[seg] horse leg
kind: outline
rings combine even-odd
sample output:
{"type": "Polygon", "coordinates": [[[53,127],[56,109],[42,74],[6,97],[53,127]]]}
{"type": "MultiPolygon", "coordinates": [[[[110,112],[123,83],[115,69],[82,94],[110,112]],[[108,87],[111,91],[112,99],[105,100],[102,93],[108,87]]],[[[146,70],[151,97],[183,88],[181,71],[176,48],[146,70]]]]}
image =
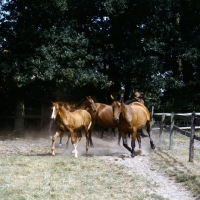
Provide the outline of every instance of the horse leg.
{"type": "Polygon", "coordinates": [[[105,128],[101,127],[102,131],[101,134],[101,138],[103,138],[104,133],[104,129],[105,128]]]}
{"type": "Polygon", "coordinates": [[[114,133],[114,137],[116,137],[116,135],[115,128],[112,128],[112,130],[114,133]]]}
{"type": "Polygon", "coordinates": [[[141,133],[137,132],[137,139],[139,147],[140,150],[141,148],[141,139],[140,134],[141,133]]]}
{"type": "Polygon", "coordinates": [[[132,153],[132,149],[128,146],[127,141],[126,134],[122,134],[123,142],[123,146],[132,153]]]}
{"type": "Polygon", "coordinates": [[[71,142],[74,146],[74,151],[73,149],[72,153],[75,153],[75,157],[77,157],[77,153],[78,153],[76,149],[77,145],[76,147],[75,135],[74,137],[74,132],[71,128],[70,130],[69,133],[70,131],[71,142]]]}
{"type": "Polygon", "coordinates": [[[122,136],[121,135],[120,131],[118,131],[118,144],[120,147],[120,141],[122,136]]]}
{"type": "Polygon", "coordinates": [[[86,153],[88,150],[89,142],[89,138],[90,134],[88,129],[89,128],[85,127],[85,131],[86,141],[86,153]]]}
{"type": "Polygon", "coordinates": [[[146,134],[145,135],[142,129],[139,131],[141,137],[148,137],[146,134]]]}
{"type": "Polygon", "coordinates": [[[66,147],[68,147],[70,137],[70,133],[68,133],[68,138],[66,143],[66,147]]]}
{"type": "MultiPolygon", "coordinates": [[[[140,137],[137,131],[137,128],[133,127],[132,133],[132,137],[131,144],[132,148],[131,157],[135,157],[135,153],[134,155],[135,151],[134,153],[135,145],[135,139],[137,139],[135,138],[140,139],[140,137]]],[[[139,141],[138,142],[139,144],[139,141]]]]}
{"type": "Polygon", "coordinates": [[[81,131],[78,131],[77,134],[77,140],[75,144],[74,142],[74,151],[73,149],[72,153],[75,153],[75,157],[78,157],[78,153],[77,148],[79,143],[80,143],[82,136],[81,131]]]}
{"type": "Polygon", "coordinates": [[[89,142],[90,146],[93,146],[92,136],[93,126],[88,130],[89,134],[89,142]]]}
{"type": "Polygon", "coordinates": [[[149,136],[151,149],[155,149],[155,146],[151,137],[150,132],[150,122],[148,122],[147,127],[147,132],[149,136]]]}
{"type": "Polygon", "coordinates": [[[63,134],[64,133],[60,134],[60,138],[59,147],[62,147],[62,140],[63,134]]]}
{"type": "Polygon", "coordinates": [[[52,137],[52,146],[51,151],[52,149],[52,155],[55,155],[54,148],[55,150],[55,141],[57,137],[61,134],[63,133],[59,131],[55,132],[57,133],[52,137]]]}
{"type": "Polygon", "coordinates": [[[135,145],[135,139],[136,138],[132,137],[131,144],[132,149],[131,152],[131,157],[135,157],[134,151],[135,145]]]}

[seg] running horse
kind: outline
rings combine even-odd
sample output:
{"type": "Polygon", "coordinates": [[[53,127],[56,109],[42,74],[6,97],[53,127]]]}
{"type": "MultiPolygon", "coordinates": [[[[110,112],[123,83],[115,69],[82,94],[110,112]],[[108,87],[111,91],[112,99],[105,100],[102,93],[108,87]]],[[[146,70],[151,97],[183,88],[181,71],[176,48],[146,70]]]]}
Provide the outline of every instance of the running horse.
{"type": "MultiPolygon", "coordinates": [[[[71,104],[68,102],[56,102],[58,103],[62,103],[62,104],[65,108],[66,109],[72,112],[76,110],[81,109],[87,110],[91,115],[93,113],[91,112],[96,112],[96,107],[94,103],[94,101],[91,96],[85,96],[87,97],[83,99],[77,104],[76,105],[73,101],[73,104],[71,104]]],[[[93,144],[91,136],[92,133],[90,132],[92,131],[90,128],[89,133],[89,143],[92,147],[93,144]]],[[[60,135],[60,138],[59,147],[63,146],[62,145],[62,139],[64,132],[60,135]]],[[[50,122],[49,133],[49,134],[52,139],[50,131],[51,132],[52,121],[50,122]]],[[[70,134],[68,134],[68,139],[66,143],[66,145],[67,147],[69,142],[70,136],[70,134]]]]}
{"type": "Polygon", "coordinates": [[[70,111],[65,109],[65,108],[61,102],[53,102],[53,106],[52,107],[53,111],[51,117],[51,119],[56,120],[57,129],[56,133],[52,138],[52,146],[51,151],[52,149],[52,155],[55,155],[55,141],[58,136],[62,135],[64,131],[66,131],[70,133],[71,141],[74,146],[74,150],[71,152],[75,153],[75,157],[78,157],[78,153],[77,149],[78,145],[81,140],[82,137],[81,130],[84,129],[86,138],[86,152],[88,151],[89,141],[89,130],[91,126],[92,123],[91,116],[86,110],[79,109],[74,111],[75,112],[70,112],[70,111]],[[76,133],[76,138],[75,135],[75,131],[76,133]]]}
{"type": "MultiPolygon", "coordinates": [[[[110,105],[105,104],[101,103],[94,103],[94,104],[96,108],[96,112],[91,112],[91,110],[87,110],[90,112],[92,118],[92,122],[91,133],[96,123],[100,125],[101,127],[105,128],[111,128],[113,129],[118,128],[118,123],[116,123],[113,119],[113,113],[112,106],[110,105]]],[[[120,138],[119,136],[118,140],[118,144],[119,144],[120,138]]],[[[103,137],[103,131],[102,132],[101,137],[103,137]]]]}
{"type": "Polygon", "coordinates": [[[123,146],[128,150],[131,152],[131,157],[135,156],[134,152],[135,144],[136,137],[138,140],[139,144],[139,148],[141,148],[141,142],[140,137],[138,133],[138,130],[140,130],[146,126],[148,135],[149,135],[151,149],[155,149],[155,146],[151,137],[150,132],[150,114],[147,108],[142,104],[138,102],[135,102],[131,104],[127,105],[123,103],[122,99],[121,98],[120,102],[115,100],[111,94],[111,99],[113,100],[112,104],[113,112],[113,118],[118,124],[118,128],[122,137],[123,141],[123,146]],[[126,135],[128,134],[130,133],[132,138],[131,143],[131,148],[128,146],[127,141],[126,135]]]}

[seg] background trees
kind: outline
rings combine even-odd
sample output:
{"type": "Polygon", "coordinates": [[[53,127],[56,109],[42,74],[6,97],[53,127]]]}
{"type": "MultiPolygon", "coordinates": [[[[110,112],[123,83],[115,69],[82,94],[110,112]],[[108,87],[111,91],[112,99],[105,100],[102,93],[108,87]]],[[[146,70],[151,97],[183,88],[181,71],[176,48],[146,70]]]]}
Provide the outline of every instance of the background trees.
{"type": "Polygon", "coordinates": [[[109,103],[110,94],[118,95],[123,89],[125,93],[125,99],[131,98],[133,89],[140,89],[149,108],[153,105],[157,108],[174,107],[181,109],[198,109],[200,92],[199,42],[200,16],[200,5],[199,1],[177,0],[142,0],[105,0],[101,1],[83,0],[72,1],[68,0],[32,1],[13,0],[6,2],[1,6],[0,21],[0,39],[1,43],[0,66],[1,71],[0,78],[0,92],[3,99],[9,105],[19,102],[15,98],[30,102],[39,104],[45,100],[49,101],[57,99],[62,100],[79,100],[86,95],[95,95],[100,102],[109,103]]]}

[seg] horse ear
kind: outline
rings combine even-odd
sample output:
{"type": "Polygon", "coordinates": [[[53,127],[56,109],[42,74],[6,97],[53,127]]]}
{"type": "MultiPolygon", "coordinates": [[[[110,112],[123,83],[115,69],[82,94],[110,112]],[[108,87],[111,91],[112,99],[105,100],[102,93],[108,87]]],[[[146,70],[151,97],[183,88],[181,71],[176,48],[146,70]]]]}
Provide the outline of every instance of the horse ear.
{"type": "Polygon", "coordinates": [[[61,102],[57,103],[60,105],[58,106],[63,106],[63,103],[61,102]]]}
{"type": "Polygon", "coordinates": [[[113,101],[114,101],[114,98],[111,94],[110,96],[113,101]]]}

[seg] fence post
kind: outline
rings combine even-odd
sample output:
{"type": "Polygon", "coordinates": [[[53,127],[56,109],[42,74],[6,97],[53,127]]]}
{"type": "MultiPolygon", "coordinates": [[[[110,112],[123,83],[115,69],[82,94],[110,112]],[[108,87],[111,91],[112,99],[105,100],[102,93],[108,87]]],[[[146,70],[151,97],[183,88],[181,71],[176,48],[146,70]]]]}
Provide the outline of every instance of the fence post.
{"type": "Polygon", "coordinates": [[[151,117],[151,121],[150,126],[151,128],[154,124],[154,117],[153,119],[154,111],[154,106],[152,106],[151,117]]]}
{"type": "Polygon", "coordinates": [[[194,152],[194,142],[195,128],[195,123],[194,125],[195,121],[195,117],[196,115],[194,111],[193,112],[191,116],[191,128],[190,139],[189,154],[189,162],[193,162],[194,152]]]}
{"type": "Polygon", "coordinates": [[[162,116],[160,126],[160,132],[159,139],[159,143],[162,144],[163,136],[163,130],[165,118],[165,113],[163,113],[162,116]]]}
{"type": "Polygon", "coordinates": [[[172,150],[173,148],[173,141],[174,129],[173,131],[174,125],[174,113],[171,113],[171,117],[170,128],[170,136],[169,149],[172,150]]]}

